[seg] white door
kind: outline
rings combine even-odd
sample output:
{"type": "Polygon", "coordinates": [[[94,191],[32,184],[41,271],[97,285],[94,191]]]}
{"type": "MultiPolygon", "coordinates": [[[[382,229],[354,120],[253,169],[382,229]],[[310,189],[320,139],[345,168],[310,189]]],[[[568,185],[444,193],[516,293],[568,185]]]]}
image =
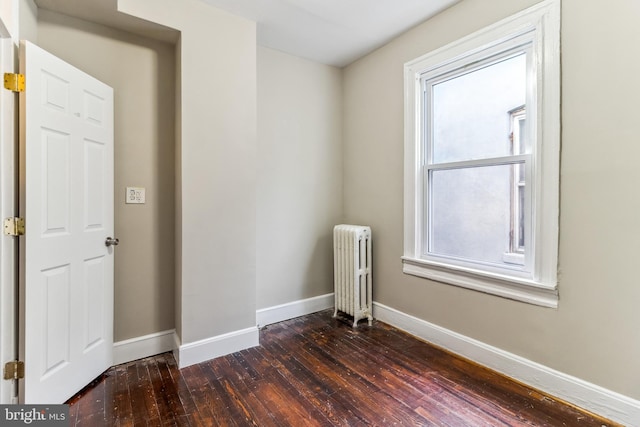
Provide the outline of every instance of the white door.
{"type": "Polygon", "coordinates": [[[113,247],[105,244],[106,239],[113,236],[113,92],[111,88],[29,42],[22,42],[20,55],[21,73],[25,75],[26,87],[20,98],[21,154],[21,215],[25,218],[26,232],[21,241],[22,267],[21,275],[22,343],[25,377],[21,393],[22,403],[62,403],[111,366],[113,346],[113,247]]]}

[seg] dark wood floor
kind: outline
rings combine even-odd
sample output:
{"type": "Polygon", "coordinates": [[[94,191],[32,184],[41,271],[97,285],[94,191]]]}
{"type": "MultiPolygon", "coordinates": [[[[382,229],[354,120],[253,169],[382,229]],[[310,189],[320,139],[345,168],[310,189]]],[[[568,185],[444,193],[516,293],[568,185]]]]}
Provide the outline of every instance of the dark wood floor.
{"type": "Polygon", "coordinates": [[[72,425],[86,426],[373,426],[409,425],[419,426],[609,426],[613,424],[566,405],[490,371],[431,346],[385,324],[376,321],[371,328],[364,321],[354,330],[347,319],[332,319],[330,310],[268,326],[261,331],[261,346],[179,370],[170,352],[111,368],[104,376],[69,401],[72,425]]]}

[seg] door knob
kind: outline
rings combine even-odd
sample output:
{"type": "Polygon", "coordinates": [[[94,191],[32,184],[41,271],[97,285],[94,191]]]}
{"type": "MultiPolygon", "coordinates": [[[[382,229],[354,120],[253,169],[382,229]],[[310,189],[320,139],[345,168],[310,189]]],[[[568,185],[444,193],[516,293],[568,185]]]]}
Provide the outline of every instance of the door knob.
{"type": "Polygon", "coordinates": [[[106,246],[108,247],[112,246],[116,246],[119,244],[119,240],[120,239],[116,238],[107,237],[105,243],[106,246]]]}

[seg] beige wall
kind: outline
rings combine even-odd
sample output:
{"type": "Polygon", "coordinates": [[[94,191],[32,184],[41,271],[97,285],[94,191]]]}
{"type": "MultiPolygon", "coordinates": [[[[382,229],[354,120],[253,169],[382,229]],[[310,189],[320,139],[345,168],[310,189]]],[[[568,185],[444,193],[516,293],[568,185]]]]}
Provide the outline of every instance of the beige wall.
{"type": "Polygon", "coordinates": [[[180,31],[180,113],[181,117],[178,185],[180,189],[177,201],[180,236],[178,259],[180,297],[177,308],[177,330],[184,345],[228,333],[255,327],[256,295],[256,132],[257,125],[256,23],[223,12],[197,0],[118,0],[118,10],[180,31]]]}
{"type": "Polygon", "coordinates": [[[175,47],[170,45],[41,9],[38,14],[38,42],[40,46],[114,88],[115,103],[115,234],[121,242],[115,252],[115,342],[174,328],[174,147],[175,143],[174,116],[175,47]],[[146,205],[124,204],[126,186],[146,187],[146,205]]]}
{"type": "MultiPolygon", "coordinates": [[[[257,294],[258,309],[332,292],[332,226],[340,222],[342,213],[342,166],[341,162],[342,100],[341,70],[261,47],[258,53],[258,102],[260,143],[257,148],[258,163],[257,202],[257,279],[251,290],[257,294]],[[283,240],[282,233],[291,234],[283,240]]],[[[133,117],[141,118],[138,112],[150,110],[138,102],[155,102],[156,94],[143,92],[148,86],[135,83],[135,89],[116,86],[116,98],[123,101],[116,105],[116,135],[126,136],[126,142],[116,146],[116,184],[117,194],[116,225],[122,243],[116,253],[116,341],[163,330],[159,326],[151,330],[142,319],[153,319],[163,312],[159,324],[163,326],[174,312],[167,307],[169,287],[164,286],[160,306],[155,307],[156,298],[145,299],[146,294],[153,296],[158,290],[142,285],[160,276],[166,281],[170,281],[172,262],[157,265],[158,256],[144,247],[155,238],[149,219],[150,206],[124,205],[118,196],[126,185],[147,186],[139,180],[147,165],[146,159],[155,157],[151,143],[156,130],[143,119],[131,123],[133,117]],[[138,263],[148,268],[136,268],[138,263]]],[[[138,37],[43,10],[40,19],[41,32],[46,41],[42,46],[84,69],[95,70],[97,76],[108,82],[128,76],[131,69],[137,69],[141,80],[148,80],[147,72],[141,72],[144,66],[127,61],[131,54],[144,63],[147,59],[137,53],[141,46],[130,46],[138,37]],[[82,40],[82,46],[71,48],[69,42],[75,38],[82,40]],[[117,58],[104,54],[119,49],[117,58]],[[127,67],[108,65],[112,63],[127,63],[127,67]]],[[[178,202],[176,212],[177,285],[175,291],[177,306],[181,311],[182,289],[182,256],[180,232],[183,204],[178,202]]],[[[175,188],[177,200],[181,200],[182,150],[180,126],[178,130],[174,161],[178,177],[175,188]]],[[[167,146],[162,152],[162,163],[172,162],[167,146]]],[[[167,194],[147,187],[150,203],[154,194],[167,194]]],[[[167,219],[171,206],[163,203],[162,213],[167,219]]],[[[182,316],[176,316],[176,327],[181,330],[182,316]]],[[[179,86],[177,114],[182,112],[179,86]]],[[[162,118],[172,123],[168,110],[162,118]]],[[[172,134],[166,129],[162,134],[166,137],[172,134]]],[[[161,84],[167,92],[172,86],[161,84]]],[[[176,55],[181,56],[180,43],[176,55]]],[[[165,61],[162,66],[171,69],[165,61]]]]}
{"type": "Polygon", "coordinates": [[[559,284],[560,300],[558,309],[543,308],[402,274],[403,232],[403,63],[534,4],[536,0],[465,0],[400,37],[391,43],[347,67],[344,72],[345,122],[345,212],[347,221],[370,224],[375,235],[374,299],[386,305],[548,366],[634,398],[640,398],[640,342],[638,338],[640,290],[634,268],[640,255],[640,231],[636,217],[640,207],[635,186],[640,180],[637,159],[640,155],[636,125],[637,99],[640,94],[640,59],[625,49],[636,39],[640,7],[636,0],[619,0],[607,3],[564,0],[562,12],[562,108],[563,122],[562,143],[559,284]]]}
{"type": "Polygon", "coordinates": [[[175,171],[175,204],[174,208],[175,214],[175,222],[174,226],[175,234],[175,305],[175,327],[179,335],[182,330],[182,205],[180,202],[182,199],[182,154],[182,91],[181,84],[182,80],[181,71],[182,56],[181,51],[181,42],[176,43],[176,63],[175,98],[176,102],[175,109],[175,134],[176,142],[174,151],[175,155],[174,161],[175,171]]]}
{"type": "Polygon", "coordinates": [[[18,24],[19,30],[19,39],[31,41],[35,43],[38,36],[37,20],[38,14],[38,9],[33,0],[19,0],[18,24]]]}
{"type": "Polygon", "coordinates": [[[258,48],[258,94],[257,231],[257,308],[264,308],[333,292],[332,226],[341,222],[342,214],[342,73],[340,69],[306,60],[266,48],[258,48]]]}

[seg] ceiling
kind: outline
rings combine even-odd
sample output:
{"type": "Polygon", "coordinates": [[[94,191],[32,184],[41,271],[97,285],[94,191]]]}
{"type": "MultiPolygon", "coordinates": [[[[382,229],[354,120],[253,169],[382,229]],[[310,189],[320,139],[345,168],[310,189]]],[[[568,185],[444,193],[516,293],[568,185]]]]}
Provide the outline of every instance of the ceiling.
{"type": "Polygon", "coordinates": [[[202,0],[211,5],[258,22],[258,44],[319,62],[342,67],[383,45],[395,37],[460,0],[202,0]]]}
{"type": "Polygon", "coordinates": [[[120,29],[125,31],[168,42],[175,43],[178,39],[178,31],[128,15],[117,11],[117,0],[33,0],[39,8],[49,10],[88,21],[120,29]]]}
{"type": "MultiPolygon", "coordinates": [[[[257,22],[257,37],[260,45],[326,64],[342,67],[374,50],[414,26],[461,0],[199,0],[221,9],[257,22]]],[[[176,41],[176,32],[169,29],[116,12],[116,0],[35,0],[38,7],[167,41],[176,41]]]]}

